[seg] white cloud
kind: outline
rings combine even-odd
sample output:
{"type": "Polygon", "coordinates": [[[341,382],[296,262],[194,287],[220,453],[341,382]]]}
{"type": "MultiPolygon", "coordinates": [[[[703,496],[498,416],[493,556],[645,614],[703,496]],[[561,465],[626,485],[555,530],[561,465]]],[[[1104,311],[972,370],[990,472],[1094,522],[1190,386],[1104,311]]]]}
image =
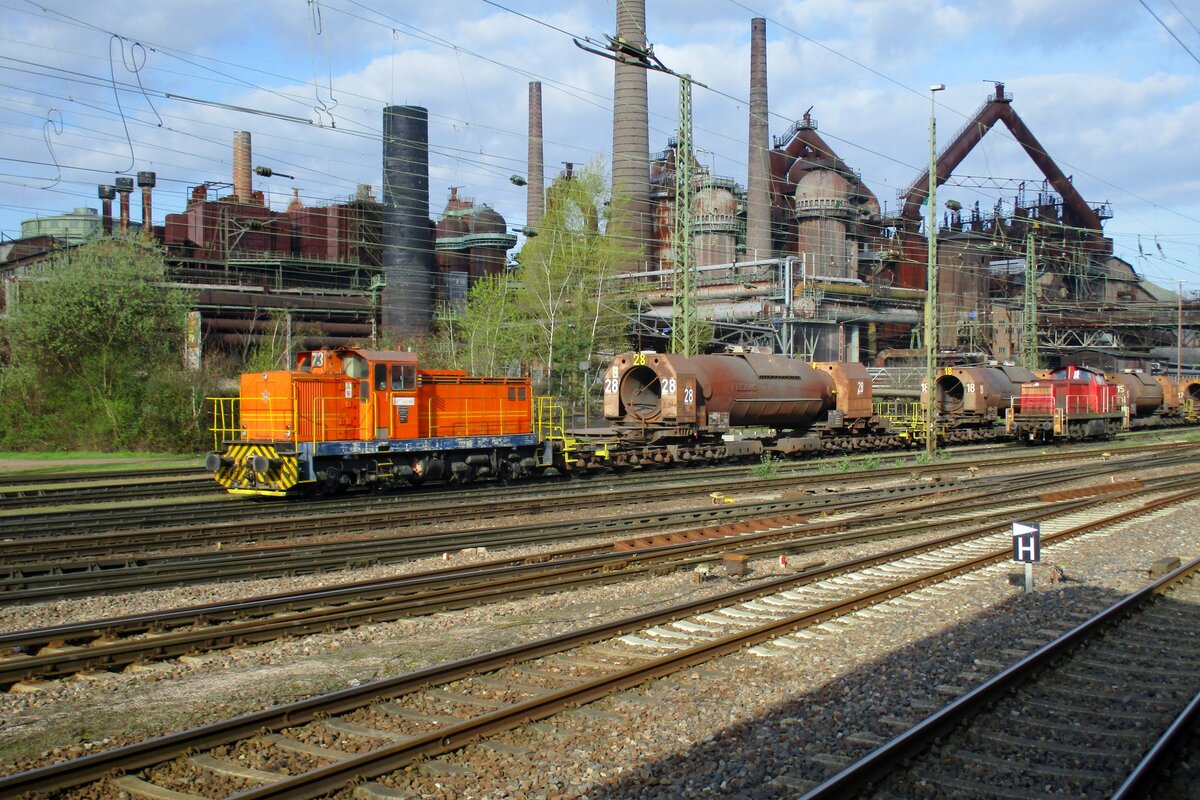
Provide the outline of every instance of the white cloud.
{"type": "MultiPolygon", "coordinates": [[[[737,99],[695,92],[696,144],[718,171],[744,182],[749,21],[756,11],[768,17],[771,133],[779,135],[811,105],[823,136],[887,203],[918,173],[927,157],[928,84],[946,82],[939,112],[939,139],[947,139],[991,90],[981,79],[1005,80],[1025,121],[1089,199],[1109,199],[1154,235],[1187,234],[1193,254],[1200,239],[1200,213],[1190,175],[1200,174],[1190,135],[1200,121],[1200,70],[1139,5],[1111,0],[935,0],[858,0],[850,4],[817,0],[648,0],[648,35],[664,62],[737,99]],[[1138,197],[1177,207],[1185,216],[1154,211],[1138,197]]],[[[585,162],[611,149],[612,63],[577,49],[564,34],[481,2],[385,4],[322,0],[319,35],[307,4],[286,0],[213,0],[186,19],[172,3],[130,0],[117,17],[91,2],[62,0],[54,8],[152,46],[140,75],[147,88],[318,120],[318,95],[329,106],[331,71],[337,129],[304,125],[207,106],[154,99],[163,127],[138,91],[120,92],[139,169],[157,169],[161,179],[157,215],[182,208],[188,184],[229,178],[231,131],[252,130],[257,161],[298,177],[261,183],[283,202],[294,184],[310,203],[345,197],[360,183],[379,184],[381,108],[391,102],[429,107],[431,123],[431,208],[439,211],[449,184],[499,209],[513,226],[523,223],[526,196],[507,177],[524,171],[527,85],[532,76],[542,79],[547,172],[552,175],[562,161],[585,162]]],[[[13,237],[23,217],[95,204],[95,185],[129,164],[128,146],[109,82],[109,35],[41,13],[33,5],[0,21],[5,56],[94,76],[94,81],[33,75],[29,66],[0,60],[0,78],[11,113],[0,124],[7,158],[50,162],[42,128],[48,109],[58,108],[67,124],[52,146],[60,163],[99,171],[66,170],[52,193],[37,190],[54,178],[54,166],[0,160],[0,230],[13,237]]],[[[571,33],[600,39],[615,28],[610,3],[509,1],[505,4],[571,33]]],[[[1025,177],[1036,173],[1024,154],[995,131],[963,168],[1025,177]]],[[[651,150],[659,150],[675,129],[677,84],[670,76],[651,74],[651,150]]],[[[1200,38],[1174,16],[1163,16],[1171,24],[1200,50],[1200,38]]],[[[114,47],[116,80],[136,84],[114,47]]],[[[1136,226],[1119,217],[1111,223],[1123,231],[1136,226]]]]}

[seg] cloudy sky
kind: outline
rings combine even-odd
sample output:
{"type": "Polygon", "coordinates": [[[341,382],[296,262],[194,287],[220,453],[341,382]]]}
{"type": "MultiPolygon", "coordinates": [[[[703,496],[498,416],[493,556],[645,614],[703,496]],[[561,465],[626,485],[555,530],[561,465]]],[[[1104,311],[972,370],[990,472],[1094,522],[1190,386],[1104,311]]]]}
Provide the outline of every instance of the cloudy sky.
{"type": "MultiPolygon", "coordinates": [[[[431,209],[440,212],[450,187],[499,209],[513,227],[524,224],[525,195],[508,177],[525,172],[528,81],[542,80],[547,178],[567,162],[609,161],[613,63],[576,49],[571,36],[599,39],[615,30],[615,0],[153,0],[96,3],[92,0],[0,0],[0,73],[5,109],[0,118],[0,233],[16,238],[22,219],[97,205],[96,185],[139,170],[156,170],[155,221],[183,208],[189,187],[208,181],[230,181],[232,131],[252,131],[255,163],[295,177],[255,180],[274,205],[283,208],[295,187],[308,205],[344,199],[361,183],[381,184],[381,115],[385,104],[422,104],[431,114],[431,209]]],[[[1114,217],[1105,224],[1119,254],[1159,283],[1200,287],[1200,1],[1187,0],[647,0],[647,35],[665,64],[710,86],[694,94],[697,158],[717,173],[745,182],[750,18],[767,18],[771,133],[779,136],[810,107],[821,134],[890,208],[928,160],[929,84],[947,84],[937,99],[938,139],[944,143],[975,111],[998,80],[1004,82],[1021,117],[1090,203],[1109,202],[1114,217]]],[[[1002,188],[947,187],[938,198],[1010,204],[1021,180],[1032,197],[1043,178],[1004,129],[996,129],[957,170],[963,184],[998,179],[1002,188]]],[[[651,150],[661,150],[676,128],[676,81],[667,75],[650,74],[651,150]]]]}

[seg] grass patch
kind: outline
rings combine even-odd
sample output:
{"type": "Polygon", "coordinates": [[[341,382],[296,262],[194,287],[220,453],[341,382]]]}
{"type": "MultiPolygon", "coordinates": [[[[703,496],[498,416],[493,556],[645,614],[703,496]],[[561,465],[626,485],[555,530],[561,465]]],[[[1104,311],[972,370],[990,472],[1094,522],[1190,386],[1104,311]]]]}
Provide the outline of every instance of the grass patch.
{"type": "Polygon", "coordinates": [[[771,452],[766,452],[761,455],[759,462],[751,467],[751,472],[754,477],[761,479],[769,479],[777,477],[779,472],[779,468],[783,460],[771,452]]]}
{"type": "Polygon", "coordinates": [[[161,468],[165,469],[183,467],[200,469],[204,466],[202,457],[197,455],[171,455],[159,453],[48,452],[0,452],[0,474],[37,476],[79,473],[110,473],[115,474],[161,468]]]}

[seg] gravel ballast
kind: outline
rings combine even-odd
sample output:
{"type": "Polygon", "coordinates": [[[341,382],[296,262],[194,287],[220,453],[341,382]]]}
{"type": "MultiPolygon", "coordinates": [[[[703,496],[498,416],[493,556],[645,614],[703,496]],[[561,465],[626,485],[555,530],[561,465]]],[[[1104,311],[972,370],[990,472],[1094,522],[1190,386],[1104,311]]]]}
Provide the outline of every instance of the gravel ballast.
{"type": "MultiPolygon", "coordinates": [[[[1034,595],[1022,595],[1022,568],[1011,563],[944,585],[945,591],[922,594],[921,601],[875,617],[860,615],[841,633],[823,635],[785,659],[741,653],[499,738],[521,753],[506,753],[476,745],[443,760],[468,769],[414,768],[381,781],[425,797],[587,797],[790,796],[913,721],[947,700],[944,686],[975,684],[1084,615],[1145,584],[1148,565],[1164,555],[1188,560],[1200,554],[1199,503],[1045,549],[1034,595]],[[1068,580],[1051,583],[1056,565],[1068,580]]],[[[698,586],[687,572],[381,625],[167,662],[139,671],[50,684],[38,693],[0,695],[0,773],[13,771],[484,651],[723,591],[785,570],[773,559],[754,562],[749,579],[713,578],[698,586]]],[[[137,595],[146,609],[203,602],[205,590],[227,598],[226,586],[137,595]]],[[[342,575],[266,582],[231,596],[346,580],[342,575]]],[[[446,564],[440,560],[357,572],[354,579],[410,572],[446,564]]],[[[899,546],[893,541],[823,554],[831,562],[899,546]]],[[[129,598],[97,598],[90,602],[115,605],[109,613],[130,613],[129,598]]],[[[494,553],[455,554],[456,563],[488,559],[494,553]]],[[[47,619],[70,609],[44,603],[47,619]]],[[[101,616],[94,606],[77,618],[101,616]]]]}

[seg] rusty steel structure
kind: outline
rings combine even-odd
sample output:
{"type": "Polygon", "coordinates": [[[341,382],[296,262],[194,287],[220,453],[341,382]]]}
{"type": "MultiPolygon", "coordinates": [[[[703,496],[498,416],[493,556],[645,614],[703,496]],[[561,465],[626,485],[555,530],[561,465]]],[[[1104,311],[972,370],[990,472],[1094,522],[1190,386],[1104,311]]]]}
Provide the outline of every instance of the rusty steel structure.
{"type": "Polygon", "coordinates": [[[507,231],[505,219],[487,204],[477,205],[473,200],[459,197],[457,187],[451,187],[447,203],[435,227],[434,237],[438,275],[437,301],[448,307],[457,307],[466,302],[469,290],[480,278],[502,274],[506,267],[506,252],[515,245],[517,237],[507,231]]]}
{"type": "MultiPolygon", "coordinates": [[[[937,186],[943,185],[954,170],[997,122],[1002,122],[1063,200],[1062,225],[1086,229],[1097,236],[1102,236],[1101,216],[1082,197],[1012,107],[1012,95],[1005,92],[1004,84],[996,82],[994,91],[972,117],[940,151],[936,162],[935,181],[937,186]]],[[[921,219],[920,207],[928,196],[929,171],[925,170],[913,182],[903,196],[904,203],[900,218],[904,230],[915,231],[921,219]]]]}
{"type": "MultiPolygon", "coordinates": [[[[1166,309],[1128,263],[1116,258],[1101,225],[1111,216],[1107,204],[1087,202],[1013,107],[1013,98],[999,81],[967,123],[936,153],[933,169],[924,169],[902,194],[897,212],[889,213],[858,172],[821,136],[811,108],[766,150],[766,23],[755,19],[750,32],[750,95],[746,189],[711,175],[695,161],[697,203],[692,210],[693,245],[697,254],[699,317],[709,323],[715,337],[700,348],[714,350],[730,344],[769,348],[814,359],[873,358],[877,353],[911,350],[929,275],[936,276],[935,343],[944,364],[1014,359],[1031,346],[1021,342],[1033,335],[1038,351],[1055,363],[1088,349],[1107,348],[1119,366],[1136,366],[1173,343],[1179,351],[1200,326],[1200,308],[1166,309]],[[1044,177],[1042,186],[1027,194],[1024,182],[1000,183],[1016,191],[989,210],[948,202],[945,214],[937,209],[939,247],[934,265],[927,270],[928,237],[923,215],[931,189],[944,184],[994,125],[1003,124],[1044,177]],[[1129,317],[1130,303],[1146,306],[1129,317]]],[[[651,219],[647,272],[623,277],[644,286],[635,331],[641,345],[663,348],[673,324],[664,283],[674,269],[677,247],[668,234],[676,209],[677,147],[672,139],[665,150],[650,157],[651,219]]]]}

